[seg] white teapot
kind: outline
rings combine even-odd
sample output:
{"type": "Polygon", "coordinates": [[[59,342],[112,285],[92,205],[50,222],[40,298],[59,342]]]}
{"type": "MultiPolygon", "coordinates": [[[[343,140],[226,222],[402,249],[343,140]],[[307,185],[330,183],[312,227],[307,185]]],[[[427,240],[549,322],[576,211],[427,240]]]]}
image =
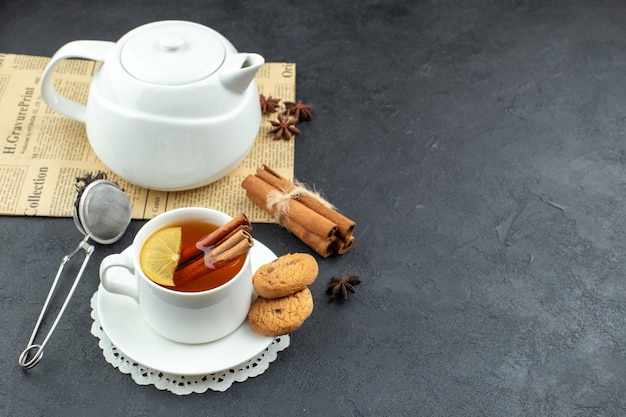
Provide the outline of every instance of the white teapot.
{"type": "Polygon", "coordinates": [[[161,21],[147,24],[130,31],[117,42],[79,40],[66,44],[57,51],[45,69],[41,81],[41,96],[45,103],[57,112],[86,123],[87,136],[95,153],[106,166],[122,178],[141,186],[158,190],[174,191],[195,188],[215,181],[232,171],[244,158],[251,148],[260,127],[261,111],[254,76],[264,62],[263,56],[252,53],[238,53],[232,44],[219,33],[203,25],[182,21],[161,21]],[[51,83],[51,77],[58,65],[67,58],[80,58],[103,62],[92,79],[86,106],[61,95],[51,83]]]}

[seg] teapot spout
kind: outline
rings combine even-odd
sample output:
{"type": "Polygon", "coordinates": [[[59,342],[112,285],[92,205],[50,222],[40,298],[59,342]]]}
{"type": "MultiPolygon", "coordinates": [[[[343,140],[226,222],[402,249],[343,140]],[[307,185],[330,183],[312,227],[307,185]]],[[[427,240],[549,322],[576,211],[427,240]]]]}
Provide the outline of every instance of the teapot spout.
{"type": "Polygon", "coordinates": [[[254,53],[238,53],[237,56],[238,65],[227,72],[221,74],[220,79],[223,85],[227,88],[238,93],[243,93],[253,80],[257,72],[264,63],[265,61],[261,55],[254,53]]]}

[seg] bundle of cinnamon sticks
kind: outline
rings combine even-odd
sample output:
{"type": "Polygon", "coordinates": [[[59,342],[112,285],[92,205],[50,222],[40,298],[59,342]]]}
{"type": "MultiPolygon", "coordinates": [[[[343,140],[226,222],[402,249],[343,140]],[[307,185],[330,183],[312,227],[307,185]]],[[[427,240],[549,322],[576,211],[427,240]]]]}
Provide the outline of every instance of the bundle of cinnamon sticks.
{"type": "Polygon", "coordinates": [[[334,254],[342,254],[346,252],[353,246],[355,239],[353,234],[356,223],[340,213],[319,195],[306,189],[303,185],[291,181],[265,166],[258,169],[255,175],[248,175],[241,184],[246,191],[247,197],[253,202],[275,218],[280,223],[324,258],[334,254]]]}

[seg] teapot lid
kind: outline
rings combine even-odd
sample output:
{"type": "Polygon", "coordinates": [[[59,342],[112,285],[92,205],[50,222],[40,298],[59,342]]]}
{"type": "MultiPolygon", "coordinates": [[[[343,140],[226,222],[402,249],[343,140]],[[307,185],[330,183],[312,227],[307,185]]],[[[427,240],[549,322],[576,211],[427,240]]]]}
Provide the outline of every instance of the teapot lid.
{"type": "Polygon", "coordinates": [[[120,58],[123,68],[135,78],[148,83],[163,85],[180,85],[199,81],[213,74],[223,63],[226,53],[225,48],[219,36],[209,28],[195,23],[179,21],[160,21],[141,26],[128,33],[121,49],[120,58]]]}

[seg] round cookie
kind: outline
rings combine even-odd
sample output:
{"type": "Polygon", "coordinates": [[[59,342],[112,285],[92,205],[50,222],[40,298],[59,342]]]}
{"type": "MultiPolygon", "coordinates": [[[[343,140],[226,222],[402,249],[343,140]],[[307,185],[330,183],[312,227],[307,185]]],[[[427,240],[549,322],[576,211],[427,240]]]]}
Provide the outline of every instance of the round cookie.
{"type": "Polygon", "coordinates": [[[309,317],[313,310],[313,300],[312,295],[309,289],[305,288],[292,295],[280,298],[268,299],[259,296],[252,304],[248,314],[248,321],[253,330],[261,335],[275,337],[287,334],[299,328],[305,320],[309,317]]]}
{"type": "Polygon", "coordinates": [[[295,253],[281,256],[269,263],[261,266],[255,273],[252,278],[254,288],[258,295],[265,298],[281,298],[295,293],[307,287],[314,282],[318,274],[319,268],[317,263],[314,257],[305,253],[295,253]]]}

